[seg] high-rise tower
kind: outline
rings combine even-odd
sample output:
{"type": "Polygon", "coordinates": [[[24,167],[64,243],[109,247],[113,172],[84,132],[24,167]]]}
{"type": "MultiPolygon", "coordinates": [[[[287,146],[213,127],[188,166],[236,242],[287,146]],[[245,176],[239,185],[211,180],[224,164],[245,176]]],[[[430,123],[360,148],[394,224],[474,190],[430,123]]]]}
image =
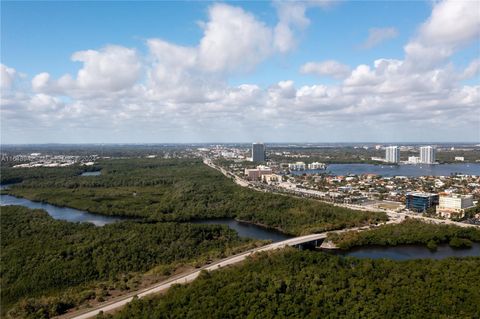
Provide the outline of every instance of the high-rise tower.
{"type": "Polygon", "coordinates": [[[420,162],[426,164],[431,164],[435,163],[436,157],[436,149],[431,146],[423,146],[425,147],[420,147],[420,162]]]}
{"type": "Polygon", "coordinates": [[[400,159],[400,154],[398,146],[387,146],[386,149],[385,161],[391,163],[399,163],[400,159]]]}
{"type": "Polygon", "coordinates": [[[265,156],[266,151],[265,146],[263,143],[253,143],[252,146],[252,161],[255,162],[264,162],[265,160],[266,154],[265,156]]]}

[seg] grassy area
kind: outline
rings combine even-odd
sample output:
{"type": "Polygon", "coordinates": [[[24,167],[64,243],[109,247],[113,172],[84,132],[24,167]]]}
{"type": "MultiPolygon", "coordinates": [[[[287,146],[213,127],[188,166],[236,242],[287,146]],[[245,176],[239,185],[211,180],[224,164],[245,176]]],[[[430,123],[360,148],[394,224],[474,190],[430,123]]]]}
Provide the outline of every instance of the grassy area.
{"type": "Polygon", "coordinates": [[[53,169],[46,168],[24,169],[3,168],[2,173],[3,177],[10,180],[21,180],[22,183],[7,190],[10,194],[62,206],[67,206],[99,214],[142,217],[155,221],[186,221],[195,219],[229,217],[272,227],[289,234],[297,235],[379,222],[388,219],[384,213],[364,212],[339,207],[313,200],[302,199],[255,191],[241,187],[215,170],[206,166],[199,160],[130,159],[101,161],[98,165],[102,170],[101,176],[87,177],[80,176],[78,168],[53,169]]]}

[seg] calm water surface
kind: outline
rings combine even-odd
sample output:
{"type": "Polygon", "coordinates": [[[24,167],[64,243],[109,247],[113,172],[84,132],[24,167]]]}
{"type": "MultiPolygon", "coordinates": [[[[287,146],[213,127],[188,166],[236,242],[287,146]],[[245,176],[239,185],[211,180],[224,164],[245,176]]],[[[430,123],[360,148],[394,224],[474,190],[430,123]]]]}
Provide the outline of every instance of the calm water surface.
{"type": "MultiPolygon", "coordinates": [[[[372,259],[385,258],[395,260],[404,260],[425,258],[434,259],[440,259],[451,257],[480,256],[480,243],[474,243],[472,248],[462,249],[454,249],[447,245],[439,245],[437,251],[433,252],[422,246],[372,247],[374,246],[356,248],[349,251],[332,251],[332,253],[344,256],[352,256],[362,258],[374,258],[372,259]]],[[[0,205],[18,205],[34,209],[42,209],[46,211],[55,219],[64,220],[74,222],[89,222],[99,226],[111,223],[125,219],[126,218],[99,215],[71,208],[63,207],[59,207],[45,203],[35,202],[23,198],[19,198],[9,195],[0,195],[0,205]]],[[[235,219],[205,219],[191,222],[197,224],[218,224],[225,225],[234,230],[243,238],[252,238],[262,240],[270,240],[277,242],[292,238],[289,236],[267,228],[237,221],[235,219]]]]}
{"type": "MultiPolygon", "coordinates": [[[[0,195],[0,206],[13,205],[17,205],[27,207],[33,209],[42,209],[46,211],[55,219],[64,220],[74,222],[89,222],[99,226],[123,220],[126,218],[101,215],[66,207],[60,207],[46,203],[36,202],[30,200],[9,195],[0,195]]],[[[291,237],[276,231],[262,227],[246,223],[239,222],[233,219],[204,219],[192,222],[198,224],[220,224],[225,225],[234,230],[243,238],[251,238],[263,240],[270,240],[277,242],[291,238],[291,237]]],[[[8,187],[8,185],[0,185],[0,189],[3,188],[8,187]]]]}
{"type": "Polygon", "coordinates": [[[362,164],[332,164],[328,165],[326,170],[315,170],[295,171],[291,173],[296,175],[322,173],[327,173],[335,175],[344,175],[353,174],[357,175],[366,174],[374,174],[391,177],[392,176],[405,176],[409,177],[428,176],[449,176],[453,173],[459,173],[467,175],[480,175],[480,163],[465,163],[463,164],[450,164],[428,165],[423,164],[417,165],[384,165],[362,164]]]}
{"type": "Polygon", "coordinates": [[[332,252],[335,254],[360,258],[365,258],[380,259],[382,258],[396,260],[427,259],[442,259],[450,257],[480,256],[480,243],[473,243],[471,248],[456,249],[452,248],[447,244],[438,245],[437,250],[435,251],[430,251],[427,247],[414,245],[406,245],[390,247],[371,246],[367,247],[360,247],[347,251],[338,251],[332,252]]]}
{"type": "Polygon", "coordinates": [[[228,218],[225,219],[204,219],[192,222],[196,224],[219,224],[226,225],[230,228],[236,231],[240,237],[245,238],[252,238],[262,240],[272,240],[273,242],[277,242],[292,238],[289,236],[281,233],[277,231],[266,228],[248,223],[244,223],[228,218]]]}
{"type": "Polygon", "coordinates": [[[31,201],[27,199],[15,197],[10,195],[0,195],[0,206],[13,205],[17,205],[27,207],[33,209],[42,209],[48,212],[48,214],[55,219],[64,220],[72,222],[90,222],[97,226],[101,226],[121,220],[125,219],[120,217],[105,216],[97,214],[93,214],[88,212],[66,207],[60,207],[44,203],[31,201]]]}
{"type": "Polygon", "coordinates": [[[84,172],[80,175],[83,176],[97,176],[101,175],[101,171],[93,171],[91,172],[84,172]]]}

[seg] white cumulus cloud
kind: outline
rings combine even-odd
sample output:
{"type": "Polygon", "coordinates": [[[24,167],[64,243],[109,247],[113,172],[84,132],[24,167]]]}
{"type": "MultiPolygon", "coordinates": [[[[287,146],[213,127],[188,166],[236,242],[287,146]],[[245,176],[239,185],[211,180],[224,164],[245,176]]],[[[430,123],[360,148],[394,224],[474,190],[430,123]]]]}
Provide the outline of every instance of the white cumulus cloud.
{"type": "Polygon", "coordinates": [[[12,87],[14,80],[17,75],[17,73],[15,69],[7,66],[3,64],[0,64],[0,88],[3,89],[9,89],[12,87]]]}
{"type": "Polygon", "coordinates": [[[443,62],[453,54],[457,50],[480,37],[480,1],[467,1],[445,0],[434,5],[432,12],[427,21],[423,23],[419,29],[417,34],[405,47],[407,61],[412,67],[431,68],[443,62]]]}
{"type": "Polygon", "coordinates": [[[142,65],[137,55],[136,50],[119,46],[110,45],[98,50],[88,50],[75,52],[72,56],[72,61],[82,62],[83,66],[74,78],[69,74],[64,75],[57,80],[52,79],[46,71],[35,76],[32,81],[32,86],[35,91],[55,93],[89,95],[94,94],[111,93],[131,88],[140,77],[142,65]]]}
{"type": "Polygon", "coordinates": [[[307,9],[317,7],[325,9],[332,6],[336,1],[331,0],[306,0],[302,1],[274,1],[274,5],[277,10],[278,22],[274,29],[274,49],[283,53],[290,51],[296,47],[299,37],[299,33],[309,25],[310,21],[306,14],[307,9]]]}
{"type": "Polygon", "coordinates": [[[241,8],[222,4],[216,4],[211,7],[209,11],[209,21],[204,24],[204,35],[200,42],[198,50],[198,54],[200,66],[204,70],[212,72],[235,71],[250,71],[260,62],[270,55],[272,50],[272,30],[252,15],[241,8]]]}
{"type": "Polygon", "coordinates": [[[324,76],[330,76],[334,78],[340,79],[346,77],[350,72],[350,68],[349,66],[333,60],[328,60],[321,62],[309,62],[301,66],[300,72],[304,74],[314,74],[324,76]]]}
{"type": "Polygon", "coordinates": [[[472,141],[472,130],[480,128],[480,85],[465,85],[461,82],[478,75],[480,62],[476,59],[460,70],[449,59],[453,53],[475,40],[475,23],[468,14],[459,26],[452,26],[460,14],[444,10],[451,6],[462,12],[470,5],[452,3],[447,0],[434,4],[431,15],[406,45],[404,58],[380,58],[351,67],[334,60],[306,62],[300,69],[301,73],[332,77],[341,80],[331,84],[317,82],[299,85],[288,77],[280,77],[269,84],[245,82],[233,85],[229,83],[231,76],[251,70],[276,53],[289,51],[294,47],[299,31],[310,23],[305,10],[316,4],[309,2],[276,3],[296,9],[279,13],[279,22],[269,26],[244,9],[225,4],[213,4],[209,7],[207,21],[202,23],[203,33],[196,45],[184,46],[154,38],[146,40],[147,54],[142,57],[136,49],[108,45],[97,50],[87,50],[74,53],[71,58],[83,64],[76,74],[54,78],[47,72],[35,75],[31,80],[32,91],[26,90],[12,80],[18,72],[5,66],[1,67],[2,87],[12,88],[1,93],[2,135],[13,141],[35,142],[27,138],[62,138],[70,133],[71,138],[87,138],[96,142],[100,135],[104,141],[193,141],[302,140],[375,139],[381,135],[382,139],[395,138],[395,134],[411,137],[437,136],[440,140],[462,135],[472,141]],[[444,26],[456,27],[455,32],[466,31],[457,39],[447,30],[435,30],[444,26]],[[431,63],[428,57],[439,53],[442,58],[431,63]],[[428,55],[423,57],[414,51],[415,46],[428,55]],[[285,32],[283,45],[278,38],[279,32],[285,32]]]}

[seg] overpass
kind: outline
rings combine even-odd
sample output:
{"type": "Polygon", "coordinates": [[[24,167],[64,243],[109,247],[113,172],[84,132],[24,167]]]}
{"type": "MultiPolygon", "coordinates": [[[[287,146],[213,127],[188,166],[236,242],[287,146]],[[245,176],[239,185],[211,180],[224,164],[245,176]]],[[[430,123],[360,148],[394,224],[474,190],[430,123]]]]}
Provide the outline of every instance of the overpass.
{"type": "MultiPolygon", "coordinates": [[[[127,294],[101,304],[94,308],[84,309],[57,317],[64,319],[85,319],[94,317],[101,312],[105,313],[117,310],[133,300],[134,296],[141,298],[165,291],[175,284],[185,284],[191,282],[197,278],[202,270],[209,271],[219,270],[223,267],[235,264],[243,261],[255,253],[262,252],[271,251],[289,246],[302,249],[307,246],[318,246],[327,236],[328,232],[322,232],[324,233],[306,235],[293,238],[256,248],[250,250],[218,261],[185,274],[181,274],[173,277],[167,280],[153,285],[147,288],[127,294]]],[[[348,229],[351,230],[360,229],[360,227],[348,229]]]]}

